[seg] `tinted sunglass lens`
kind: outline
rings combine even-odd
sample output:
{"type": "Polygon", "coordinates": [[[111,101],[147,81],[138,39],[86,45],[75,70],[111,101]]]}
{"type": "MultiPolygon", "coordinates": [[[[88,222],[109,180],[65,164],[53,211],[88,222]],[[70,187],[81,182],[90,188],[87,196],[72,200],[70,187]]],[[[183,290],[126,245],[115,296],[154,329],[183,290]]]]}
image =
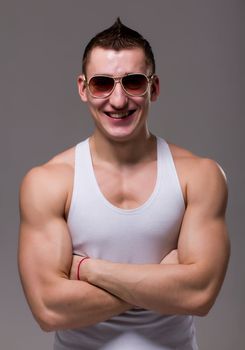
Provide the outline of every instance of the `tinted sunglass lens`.
{"type": "Polygon", "coordinates": [[[96,76],[92,78],[91,78],[89,82],[89,87],[91,94],[97,97],[101,97],[105,96],[109,94],[113,88],[114,84],[114,79],[109,77],[100,76],[96,76]]]}
{"type": "Polygon", "coordinates": [[[131,74],[133,75],[129,75],[122,78],[122,82],[125,89],[129,94],[137,96],[138,95],[144,94],[146,92],[148,84],[148,81],[146,77],[142,74],[131,74]]]}

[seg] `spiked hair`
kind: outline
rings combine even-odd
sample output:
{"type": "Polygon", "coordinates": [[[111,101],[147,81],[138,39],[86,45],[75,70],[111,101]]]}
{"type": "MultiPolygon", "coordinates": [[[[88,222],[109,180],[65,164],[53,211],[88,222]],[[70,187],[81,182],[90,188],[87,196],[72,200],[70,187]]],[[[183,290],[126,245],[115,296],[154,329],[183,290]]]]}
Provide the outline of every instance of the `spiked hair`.
{"type": "Polygon", "coordinates": [[[147,40],[143,38],[143,36],[136,31],[131,29],[123,24],[122,23],[119,17],[118,17],[114,24],[110,27],[99,33],[90,40],[86,47],[84,51],[82,63],[82,70],[85,75],[86,73],[86,68],[92,49],[96,47],[99,47],[107,49],[112,49],[118,51],[124,49],[128,49],[137,47],[143,49],[146,57],[146,62],[151,66],[153,75],[155,72],[155,61],[151,46],[147,40]]]}

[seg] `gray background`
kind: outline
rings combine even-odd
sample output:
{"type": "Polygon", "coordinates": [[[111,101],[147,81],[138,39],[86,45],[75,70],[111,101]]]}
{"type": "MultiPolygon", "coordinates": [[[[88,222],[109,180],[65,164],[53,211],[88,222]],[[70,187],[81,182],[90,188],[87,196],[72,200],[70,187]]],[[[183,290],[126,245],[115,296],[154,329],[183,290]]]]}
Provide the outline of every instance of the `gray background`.
{"type": "Polygon", "coordinates": [[[43,333],[35,323],[24,298],[17,271],[16,256],[18,236],[18,189],[21,179],[28,169],[45,161],[57,153],[73,145],[90,134],[92,126],[86,107],[80,102],[76,89],[76,78],[80,70],[81,56],[86,43],[94,34],[108,26],[120,15],[125,24],[139,31],[151,42],[157,60],[157,72],[161,80],[161,96],[158,102],[152,105],[150,123],[152,131],[169,140],[185,147],[200,155],[216,159],[224,169],[229,179],[230,197],[227,216],[232,246],[232,255],[225,283],[214,307],[207,317],[196,319],[199,341],[201,350],[244,350],[244,314],[245,278],[243,265],[244,233],[244,156],[244,129],[244,1],[228,0],[199,0],[103,1],[60,0],[46,1],[9,0],[0,2],[0,47],[1,70],[0,74],[1,122],[0,152],[1,162],[0,203],[1,207],[0,266],[1,275],[0,300],[0,349],[7,350],[52,349],[53,334],[43,333]]]}

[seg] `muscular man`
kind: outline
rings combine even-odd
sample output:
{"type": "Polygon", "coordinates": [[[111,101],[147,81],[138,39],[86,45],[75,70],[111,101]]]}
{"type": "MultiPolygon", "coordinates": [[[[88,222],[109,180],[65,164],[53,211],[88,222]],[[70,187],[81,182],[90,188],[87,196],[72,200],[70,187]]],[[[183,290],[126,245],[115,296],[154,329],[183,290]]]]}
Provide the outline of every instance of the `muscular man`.
{"type": "Polygon", "coordinates": [[[159,95],[159,80],[155,73],[154,57],[149,43],[138,33],[124,26],[118,19],[113,26],[95,36],[86,47],[83,59],[83,73],[78,79],[78,87],[81,100],[87,104],[95,126],[93,134],[76,146],[58,155],[43,165],[32,169],[24,178],[20,193],[21,218],[19,252],[19,269],[26,297],[35,318],[44,331],[56,331],[54,350],[94,349],[117,350],[198,349],[192,315],[206,315],[214,303],[223,281],[229,257],[229,245],[225,223],[225,214],[227,191],[225,176],[215,161],[201,158],[152,134],[148,129],[147,120],[151,102],[156,101],[159,95]]]}

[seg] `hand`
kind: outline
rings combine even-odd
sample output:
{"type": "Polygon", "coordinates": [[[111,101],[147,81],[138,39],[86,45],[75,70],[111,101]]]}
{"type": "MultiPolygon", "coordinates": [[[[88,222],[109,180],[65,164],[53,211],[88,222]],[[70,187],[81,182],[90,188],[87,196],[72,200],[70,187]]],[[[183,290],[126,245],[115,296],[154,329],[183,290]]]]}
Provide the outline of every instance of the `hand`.
{"type": "Polygon", "coordinates": [[[160,264],[179,264],[178,251],[179,250],[175,249],[171,251],[169,251],[171,252],[167,254],[163,259],[160,264]]]}

